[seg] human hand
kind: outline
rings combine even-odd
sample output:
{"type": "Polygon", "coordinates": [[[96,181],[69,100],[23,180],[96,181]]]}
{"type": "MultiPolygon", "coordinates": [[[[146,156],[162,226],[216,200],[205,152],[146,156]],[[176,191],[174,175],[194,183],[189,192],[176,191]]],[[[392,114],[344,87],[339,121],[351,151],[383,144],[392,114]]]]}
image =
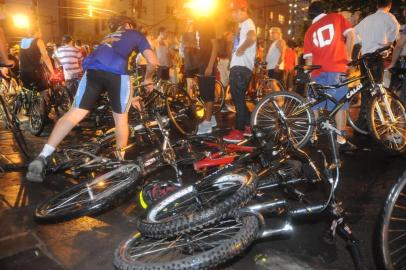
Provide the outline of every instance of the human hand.
{"type": "Polygon", "coordinates": [[[2,77],[6,78],[10,78],[9,71],[9,69],[7,68],[0,68],[0,73],[2,77]]]}
{"type": "Polygon", "coordinates": [[[239,47],[236,52],[237,57],[238,56],[240,56],[244,55],[245,51],[245,50],[240,47],[239,47]]]}
{"type": "Polygon", "coordinates": [[[131,102],[133,107],[134,107],[136,110],[141,111],[142,105],[142,98],[138,96],[134,97],[133,97],[131,102]]]}
{"type": "Polygon", "coordinates": [[[212,74],[213,67],[208,66],[205,70],[204,74],[207,78],[207,76],[211,76],[212,74]]]}

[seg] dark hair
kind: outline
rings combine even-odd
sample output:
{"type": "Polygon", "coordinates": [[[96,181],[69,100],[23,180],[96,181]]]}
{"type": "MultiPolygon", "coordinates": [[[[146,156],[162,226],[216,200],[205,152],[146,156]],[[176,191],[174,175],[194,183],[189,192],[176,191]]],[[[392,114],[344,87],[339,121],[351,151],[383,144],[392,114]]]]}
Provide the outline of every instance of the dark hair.
{"type": "Polygon", "coordinates": [[[164,27],[159,27],[158,30],[158,34],[160,34],[166,31],[167,29],[164,27]]]}
{"type": "Polygon", "coordinates": [[[287,42],[287,46],[290,48],[295,48],[296,46],[296,45],[295,41],[291,40],[288,40],[287,42]]]}
{"type": "Polygon", "coordinates": [[[384,8],[390,6],[392,4],[392,0],[377,0],[377,7],[380,8],[384,8]]]}
{"type": "Polygon", "coordinates": [[[69,35],[64,35],[62,39],[62,43],[67,44],[72,41],[72,37],[69,35]]]}
{"type": "Polygon", "coordinates": [[[132,18],[125,16],[111,16],[107,23],[109,28],[111,32],[113,32],[117,31],[118,28],[123,26],[128,23],[129,24],[134,28],[136,28],[136,24],[134,20],[132,18]]]}
{"type": "Polygon", "coordinates": [[[80,40],[76,40],[75,43],[76,46],[82,46],[82,41],[80,40]]]}
{"type": "Polygon", "coordinates": [[[312,3],[311,3],[308,10],[308,16],[310,20],[312,20],[319,15],[326,12],[326,10],[323,5],[321,1],[316,1],[312,3]]]}

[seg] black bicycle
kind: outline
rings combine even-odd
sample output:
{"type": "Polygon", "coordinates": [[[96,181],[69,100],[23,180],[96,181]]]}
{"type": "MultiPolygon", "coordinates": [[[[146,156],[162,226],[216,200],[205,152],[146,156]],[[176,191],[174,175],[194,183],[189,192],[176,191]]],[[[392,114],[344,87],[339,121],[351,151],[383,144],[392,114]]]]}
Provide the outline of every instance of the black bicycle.
{"type": "Polygon", "coordinates": [[[365,117],[368,125],[368,130],[356,124],[351,118],[351,114],[347,112],[348,122],[356,131],[365,134],[371,133],[372,137],[387,151],[397,153],[403,152],[406,148],[406,114],[404,105],[395,94],[385,88],[380,84],[376,83],[367,65],[368,59],[379,57],[389,51],[391,47],[385,47],[373,53],[364,55],[361,58],[350,63],[353,66],[362,65],[367,71],[367,76],[360,76],[349,78],[338,84],[329,86],[318,84],[311,80],[310,76],[310,72],[321,68],[321,66],[297,66],[296,69],[303,72],[308,83],[308,88],[311,98],[306,100],[296,93],[288,92],[279,92],[273,93],[265,97],[256,107],[251,117],[251,125],[260,127],[267,130],[278,130],[277,110],[283,113],[282,116],[287,122],[291,129],[293,139],[297,147],[301,147],[305,145],[312,136],[315,128],[320,121],[316,120],[312,107],[323,102],[330,101],[335,104],[334,108],[327,113],[328,117],[333,117],[346,103],[351,101],[356,96],[364,92],[371,96],[370,102],[368,103],[365,117]],[[338,101],[324,91],[326,90],[339,88],[357,81],[362,81],[357,86],[349,90],[347,94],[338,101]],[[277,108],[273,104],[278,104],[277,108]]]}
{"type": "MultiPolygon", "coordinates": [[[[5,127],[10,129],[13,134],[15,141],[20,149],[22,154],[28,159],[29,157],[29,153],[28,146],[26,142],[25,138],[20,128],[20,122],[18,118],[16,116],[10,109],[10,103],[5,100],[3,93],[0,92],[0,110],[5,122],[5,127]]],[[[0,63],[0,67],[8,67],[10,66],[2,65],[0,63]]]]}

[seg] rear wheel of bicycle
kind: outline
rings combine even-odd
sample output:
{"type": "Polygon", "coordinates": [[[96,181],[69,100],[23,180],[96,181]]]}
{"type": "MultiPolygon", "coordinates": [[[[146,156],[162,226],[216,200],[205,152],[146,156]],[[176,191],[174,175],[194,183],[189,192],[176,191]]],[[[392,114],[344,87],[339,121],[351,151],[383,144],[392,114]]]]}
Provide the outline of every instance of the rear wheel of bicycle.
{"type": "Polygon", "coordinates": [[[38,95],[34,95],[33,97],[29,115],[29,126],[31,134],[35,136],[40,136],[40,135],[44,129],[45,125],[46,115],[45,101],[42,97],[38,95]]]}
{"type": "Polygon", "coordinates": [[[403,104],[396,95],[389,91],[388,91],[383,95],[378,95],[373,97],[369,105],[367,121],[373,138],[388,152],[394,154],[403,153],[406,148],[406,111],[403,104]]]}
{"type": "Polygon", "coordinates": [[[186,135],[193,135],[197,132],[198,120],[196,113],[196,109],[194,104],[192,100],[187,93],[182,90],[178,90],[175,95],[167,95],[165,102],[168,114],[172,122],[176,128],[181,134],[186,135]]]}
{"type": "Polygon", "coordinates": [[[66,87],[60,86],[57,91],[59,91],[58,112],[59,110],[60,115],[66,114],[65,113],[69,110],[71,106],[72,100],[69,93],[68,94],[68,90],[66,87]]]}
{"type": "Polygon", "coordinates": [[[378,221],[378,227],[376,240],[378,241],[378,245],[379,255],[383,267],[388,270],[398,270],[406,268],[406,252],[405,254],[406,240],[406,173],[404,173],[390,191],[386,199],[383,210],[378,221]]]}
{"type": "Polygon", "coordinates": [[[140,218],[136,220],[137,229],[145,236],[158,238],[164,235],[171,236],[190,231],[234,214],[240,207],[248,202],[255,194],[257,183],[257,178],[251,171],[243,169],[237,169],[218,175],[215,174],[192,185],[180,189],[172,193],[154,205],[149,211],[146,218],[140,218]]]}
{"type": "Polygon", "coordinates": [[[280,121],[277,110],[278,107],[283,114],[284,120],[290,129],[291,139],[297,148],[303,147],[309,140],[313,134],[315,127],[315,117],[311,107],[306,107],[306,102],[303,97],[293,92],[274,92],[263,98],[257,105],[251,115],[251,127],[258,127],[265,131],[273,132],[277,136],[282,130],[284,128],[280,121]]]}
{"type": "Polygon", "coordinates": [[[119,269],[131,270],[184,269],[206,269],[215,267],[240,254],[256,239],[260,228],[259,221],[256,216],[251,215],[243,217],[233,217],[221,220],[211,225],[192,232],[183,234],[179,236],[170,238],[163,235],[162,239],[157,239],[145,237],[138,231],[127,240],[123,241],[116,250],[114,256],[114,265],[119,269]]]}
{"type": "Polygon", "coordinates": [[[221,111],[224,105],[225,99],[225,91],[224,87],[220,81],[216,80],[215,83],[214,94],[213,113],[214,114],[216,114],[221,111]]]}
{"type": "Polygon", "coordinates": [[[17,144],[19,149],[20,149],[22,154],[27,158],[29,158],[29,155],[28,146],[26,142],[25,138],[19,126],[19,124],[16,119],[14,119],[7,105],[2,97],[0,97],[0,100],[3,114],[6,121],[6,125],[9,127],[13,134],[14,139],[17,144]]]}
{"type": "Polygon", "coordinates": [[[86,215],[94,214],[106,209],[120,199],[124,198],[123,194],[126,194],[137,182],[139,178],[139,169],[137,165],[131,164],[123,165],[112,171],[91,180],[83,182],[55,196],[48,199],[36,207],[35,213],[35,217],[38,221],[49,222],[67,220],[86,215]]]}

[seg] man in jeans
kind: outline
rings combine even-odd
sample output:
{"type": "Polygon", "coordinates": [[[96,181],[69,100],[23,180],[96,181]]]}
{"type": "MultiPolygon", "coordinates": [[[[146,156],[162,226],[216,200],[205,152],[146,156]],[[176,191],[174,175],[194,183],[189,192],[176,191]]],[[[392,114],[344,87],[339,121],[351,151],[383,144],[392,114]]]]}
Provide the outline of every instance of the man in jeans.
{"type": "MultiPolygon", "coordinates": [[[[377,11],[363,19],[359,24],[355,26],[355,33],[359,39],[361,44],[361,54],[363,55],[374,52],[379,49],[389,45],[396,40],[400,27],[394,15],[389,12],[392,5],[392,0],[376,0],[377,7],[377,11]]],[[[383,77],[384,66],[382,58],[377,58],[375,59],[368,59],[367,64],[374,78],[377,83],[382,83],[383,77]]],[[[366,108],[370,97],[368,93],[362,92],[361,109],[357,123],[362,127],[366,127],[366,108]]],[[[361,72],[365,77],[367,73],[363,65],[361,68],[361,72]]]]}
{"type": "Polygon", "coordinates": [[[252,75],[252,71],[254,67],[256,51],[256,41],[257,37],[255,24],[249,17],[247,12],[248,6],[247,0],[234,0],[231,2],[232,16],[235,21],[239,23],[239,31],[235,36],[233,52],[230,67],[230,86],[232,98],[236,109],[235,129],[231,130],[230,133],[223,137],[224,140],[228,142],[235,143],[241,142],[247,136],[252,136],[250,125],[250,114],[245,102],[245,95],[249,85],[252,75]]]}

